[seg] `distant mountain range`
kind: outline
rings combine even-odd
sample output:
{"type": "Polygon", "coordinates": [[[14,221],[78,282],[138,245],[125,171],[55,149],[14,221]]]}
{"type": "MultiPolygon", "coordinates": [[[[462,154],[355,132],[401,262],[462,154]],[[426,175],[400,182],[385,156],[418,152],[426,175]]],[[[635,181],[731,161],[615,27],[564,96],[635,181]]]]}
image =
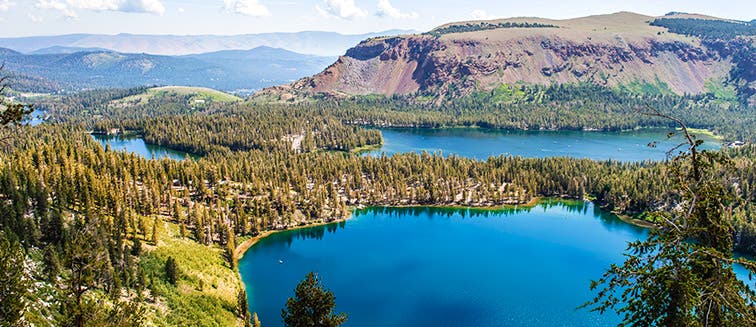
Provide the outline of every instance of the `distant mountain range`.
{"type": "Polygon", "coordinates": [[[36,51],[40,54],[24,54],[13,50],[0,48],[0,62],[5,62],[5,70],[13,75],[12,88],[22,91],[76,91],[84,89],[116,87],[120,88],[147,85],[179,85],[208,87],[228,91],[246,93],[265,87],[289,82],[319,72],[334,61],[334,57],[305,55],[282,49],[262,46],[249,50],[231,50],[184,56],[170,56],[124,53],[94,49],[78,52],[70,47],[48,48],[36,51]]]}
{"type": "Polygon", "coordinates": [[[204,53],[228,50],[245,50],[263,46],[278,48],[300,53],[322,56],[335,56],[342,55],[345,50],[365,39],[373,37],[412,33],[414,31],[392,30],[382,32],[352,35],[348,35],[331,32],[312,31],[292,33],[267,33],[223,36],[217,35],[190,35],[186,36],[172,35],[145,35],[123,34],[113,35],[77,34],[54,36],[44,36],[9,38],[0,38],[0,47],[8,48],[27,54],[70,53],[96,49],[106,49],[112,51],[124,53],[144,53],[158,55],[168,55],[172,56],[204,53]]]}

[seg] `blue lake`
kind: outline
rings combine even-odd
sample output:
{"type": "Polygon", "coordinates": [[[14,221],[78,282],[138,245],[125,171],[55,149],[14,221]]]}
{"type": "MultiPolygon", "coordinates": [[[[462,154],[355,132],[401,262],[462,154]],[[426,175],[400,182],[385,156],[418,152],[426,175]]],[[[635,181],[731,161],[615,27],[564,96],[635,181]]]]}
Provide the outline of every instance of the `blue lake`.
{"type": "Polygon", "coordinates": [[[247,289],[251,311],[257,312],[264,326],[282,326],[280,314],[287,298],[291,296],[296,285],[308,272],[315,271],[320,275],[325,286],[335,292],[338,311],[350,314],[346,326],[613,326],[620,320],[612,313],[601,315],[577,307],[592,297],[589,287],[590,281],[599,277],[611,263],[620,263],[627,242],[643,237],[646,233],[643,229],[627,224],[589,203],[581,202],[546,202],[529,209],[491,211],[435,208],[371,208],[356,211],[352,219],[343,223],[278,233],[262,240],[248,251],[238,264],[247,289]]]}
{"type": "Polygon", "coordinates": [[[25,123],[27,123],[32,126],[36,126],[44,122],[46,116],[46,112],[42,110],[35,109],[30,115],[26,117],[25,123]]]}
{"type": "MultiPolygon", "coordinates": [[[[668,131],[658,130],[645,130],[626,132],[541,131],[513,131],[486,129],[456,128],[458,129],[381,129],[385,144],[378,150],[368,151],[364,155],[376,156],[410,152],[433,152],[440,151],[445,155],[453,154],[483,160],[490,156],[509,155],[540,158],[562,156],[600,160],[637,161],[650,160],[665,160],[667,151],[683,141],[679,136],[668,140],[666,136],[668,131]],[[652,148],[647,145],[651,142],[657,142],[656,148],[652,148]]],[[[99,134],[92,134],[104,147],[107,143],[115,151],[130,151],[151,159],[167,157],[178,160],[184,159],[188,153],[157,145],[146,144],[144,140],[137,136],[110,136],[99,134]]],[[[711,137],[700,136],[705,142],[702,148],[714,150],[721,147],[721,142],[711,137]]]]}
{"type": "Polygon", "coordinates": [[[125,136],[117,135],[117,136],[98,134],[92,134],[93,138],[99,142],[100,142],[103,147],[109,146],[114,151],[121,151],[132,152],[148,159],[157,159],[168,158],[176,160],[181,160],[193,156],[186,152],[175,150],[169,148],[156,145],[148,144],[141,138],[137,136],[125,136]]]}
{"type": "MultiPolygon", "coordinates": [[[[425,151],[429,152],[440,151],[445,155],[452,154],[484,160],[490,156],[507,155],[538,158],[560,156],[601,160],[635,161],[652,160],[665,160],[667,151],[682,142],[682,138],[678,136],[667,139],[668,130],[642,130],[623,132],[552,131],[512,131],[493,129],[451,128],[447,129],[381,129],[385,145],[381,149],[367,152],[367,155],[379,156],[383,153],[388,154],[425,151]],[[658,142],[654,149],[647,145],[651,142],[658,142]]],[[[703,149],[719,149],[721,142],[711,137],[701,135],[701,139],[705,141],[703,149]]]]}

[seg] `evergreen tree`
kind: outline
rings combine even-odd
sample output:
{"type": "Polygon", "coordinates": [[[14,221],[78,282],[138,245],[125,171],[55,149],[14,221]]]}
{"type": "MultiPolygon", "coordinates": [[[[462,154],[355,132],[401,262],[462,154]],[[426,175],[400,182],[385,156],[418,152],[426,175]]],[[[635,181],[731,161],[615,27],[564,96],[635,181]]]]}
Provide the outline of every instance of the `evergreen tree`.
{"type": "Polygon", "coordinates": [[[261,323],[256,312],[254,312],[252,318],[252,326],[255,327],[261,327],[261,323]]]}
{"type": "Polygon", "coordinates": [[[687,141],[682,146],[688,147],[686,151],[672,160],[673,185],[677,191],[677,205],[671,209],[654,213],[658,225],[651,230],[648,239],[630,243],[627,259],[622,266],[612,265],[599,281],[592,282],[591,289],[600,289],[596,297],[585,305],[599,312],[614,310],[623,317],[623,325],[641,326],[756,326],[756,293],[744,283],[737,279],[732,268],[735,263],[742,264],[752,272],[756,272],[756,265],[746,260],[733,258],[733,228],[732,209],[738,205],[730,180],[717,177],[728,172],[731,167],[729,160],[720,153],[714,153],[697,149],[703,143],[689,133],[685,124],[681,120],[655,113],[678,122],[687,141]]]}
{"type": "Polygon", "coordinates": [[[135,238],[133,242],[133,244],[131,248],[131,254],[134,256],[138,256],[140,255],[142,250],[141,241],[137,238],[135,238]]]}
{"type": "Polygon", "coordinates": [[[29,282],[24,275],[24,252],[20,244],[14,239],[8,236],[6,232],[0,231],[0,326],[15,326],[22,316],[25,308],[25,298],[28,292],[29,282]]]}
{"type": "Polygon", "coordinates": [[[159,222],[157,217],[155,217],[153,222],[152,231],[152,241],[153,245],[157,246],[158,244],[158,224],[159,222]]]}
{"type": "Polygon", "coordinates": [[[51,245],[49,245],[45,248],[44,255],[44,270],[47,276],[47,280],[51,282],[55,282],[55,280],[59,274],[61,270],[61,266],[60,261],[57,250],[51,245]]]}
{"type": "Polygon", "coordinates": [[[4,127],[7,126],[20,124],[25,118],[29,114],[34,111],[32,106],[18,103],[12,103],[6,100],[5,95],[8,88],[9,75],[7,75],[3,72],[4,68],[4,64],[0,66],[0,126],[4,127]]]}
{"type": "Polygon", "coordinates": [[[244,321],[245,326],[250,326],[250,317],[248,304],[247,295],[244,287],[240,287],[240,288],[237,294],[237,301],[239,317],[244,321]]]}
{"type": "Polygon", "coordinates": [[[165,271],[166,277],[169,283],[173,285],[176,285],[179,273],[178,268],[176,262],[174,258],[169,256],[167,260],[166,261],[164,269],[165,271]]]}
{"type": "Polygon", "coordinates": [[[288,299],[286,303],[286,308],[282,310],[282,318],[285,326],[290,327],[332,327],[339,326],[345,322],[347,318],[346,314],[337,314],[333,313],[335,305],[335,297],[332,292],[324,289],[320,282],[319,278],[312,272],[307,274],[306,278],[297,285],[294,297],[288,299]]]}
{"type": "Polygon", "coordinates": [[[78,220],[72,228],[73,236],[66,248],[66,265],[70,272],[67,276],[66,281],[67,286],[66,291],[67,295],[63,301],[64,305],[64,316],[71,320],[70,323],[76,326],[85,326],[88,310],[92,304],[84,300],[84,294],[97,287],[105,271],[110,270],[107,252],[97,229],[102,226],[97,219],[93,219],[88,222],[78,220]]]}

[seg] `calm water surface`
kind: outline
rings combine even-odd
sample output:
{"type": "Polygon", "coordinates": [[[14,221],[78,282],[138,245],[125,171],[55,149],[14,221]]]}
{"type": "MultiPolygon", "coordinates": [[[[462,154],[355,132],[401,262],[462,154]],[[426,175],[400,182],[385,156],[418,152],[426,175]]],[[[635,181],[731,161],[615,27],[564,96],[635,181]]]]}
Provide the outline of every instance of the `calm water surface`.
{"type": "MultiPolygon", "coordinates": [[[[667,151],[682,141],[679,137],[671,140],[666,138],[667,131],[657,130],[647,130],[627,132],[538,131],[508,131],[502,130],[461,128],[459,129],[381,129],[385,143],[382,148],[368,152],[364,155],[379,156],[385,154],[426,151],[431,152],[441,151],[445,155],[453,154],[478,159],[485,159],[490,156],[509,155],[540,158],[545,157],[563,156],[601,160],[635,161],[650,160],[665,160],[667,151]],[[648,147],[649,142],[658,142],[655,148],[648,147]]],[[[147,144],[137,136],[112,136],[92,134],[104,146],[109,143],[112,149],[119,151],[130,151],[152,159],[167,157],[179,160],[186,158],[186,153],[160,146],[147,144]]],[[[703,149],[719,149],[721,142],[713,138],[702,136],[705,141],[703,149]]]]}
{"type": "MultiPolygon", "coordinates": [[[[683,141],[681,137],[667,139],[668,130],[643,130],[624,132],[547,131],[511,131],[492,129],[453,128],[449,129],[381,129],[385,143],[381,149],[368,152],[368,155],[379,156],[383,153],[390,155],[395,153],[428,151],[432,152],[441,150],[444,155],[451,154],[479,159],[485,159],[490,156],[509,155],[527,157],[546,157],[563,156],[601,160],[635,161],[652,160],[665,160],[667,151],[683,141]],[[649,148],[648,143],[658,141],[657,148],[649,148]]],[[[703,149],[719,149],[721,142],[711,137],[701,136],[705,142],[703,149]]]]}
{"type": "Polygon", "coordinates": [[[167,157],[176,160],[181,160],[193,156],[186,152],[180,151],[157,145],[148,144],[141,138],[137,136],[111,136],[100,134],[92,134],[93,138],[101,143],[104,148],[108,144],[113,151],[123,151],[132,152],[148,159],[161,159],[167,157]]]}
{"type": "Polygon", "coordinates": [[[25,122],[32,126],[36,126],[44,122],[45,121],[46,113],[45,111],[37,109],[36,109],[27,117],[25,122]]]}
{"type": "Polygon", "coordinates": [[[613,314],[600,315],[575,308],[590,299],[589,281],[599,277],[611,263],[620,263],[627,242],[645,236],[645,230],[624,223],[613,216],[602,212],[592,204],[581,202],[548,202],[530,209],[495,211],[479,211],[432,208],[372,208],[355,212],[354,218],[345,223],[279,233],[262,240],[240,260],[239,269],[247,288],[251,311],[258,313],[264,326],[281,326],[281,309],[299,281],[310,271],[315,271],[336,295],[338,311],[349,313],[348,326],[615,326],[619,318],[613,314]]]}

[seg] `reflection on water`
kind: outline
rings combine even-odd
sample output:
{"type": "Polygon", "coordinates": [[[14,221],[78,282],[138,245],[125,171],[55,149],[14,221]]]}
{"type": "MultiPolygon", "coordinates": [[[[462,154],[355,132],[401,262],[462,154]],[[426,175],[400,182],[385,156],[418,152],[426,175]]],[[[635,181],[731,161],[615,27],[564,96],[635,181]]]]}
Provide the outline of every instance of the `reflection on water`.
{"type": "Polygon", "coordinates": [[[104,147],[108,146],[114,151],[123,151],[135,153],[147,159],[156,159],[169,158],[175,160],[182,160],[188,158],[197,158],[193,155],[182,151],[172,149],[158,145],[148,144],[140,137],[133,135],[126,136],[116,135],[92,134],[93,138],[98,141],[104,147]]]}
{"type": "Polygon", "coordinates": [[[347,222],[281,232],[259,241],[240,261],[239,270],[247,288],[251,311],[258,313],[266,326],[280,326],[280,310],[296,284],[309,270],[319,273],[328,287],[336,293],[338,309],[350,314],[347,326],[454,326],[465,325],[488,326],[517,325],[524,326],[598,326],[615,325],[619,318],[612,314],[602,316],[575,308],[593,296],[588,287],[590,280],[598,278],[611,263],[619,263],[628,242],[645,236],[646,230],[626,224],[588,202],[548,200],[533,207],[508,207],[495,210],[427,207],[372,207],[354,211],[354,217],[347,222]]]}
{"type": "MultiPolygon", "coordinates": [[[[455,155],[483,160],[491,156],[507,155],[538,158],[559,156],[563,157],[586,158],[597,160],[638,161],[649,160],[666,160],[666,151],[679,144],[683,140],[679,137],[667,139],[668,130],[657,129],[622,132],[551,131],[517,131],[476,128],[448,128],[446,129],[381,129],[384,145],[380,149],[366,152],[365,155],[378,156],[384,154],[391,155],[396,153],[417,152],[425,151],[431,153],[440,151],[445,155],[455,155]],[[649,142],[658,142],[655,148],[648,147],[649,142]]],[[[701,139],[705,141],[703,149],[715,149],[721,147],[721,142],[705,135],[701,135],[701,139]]]]}

